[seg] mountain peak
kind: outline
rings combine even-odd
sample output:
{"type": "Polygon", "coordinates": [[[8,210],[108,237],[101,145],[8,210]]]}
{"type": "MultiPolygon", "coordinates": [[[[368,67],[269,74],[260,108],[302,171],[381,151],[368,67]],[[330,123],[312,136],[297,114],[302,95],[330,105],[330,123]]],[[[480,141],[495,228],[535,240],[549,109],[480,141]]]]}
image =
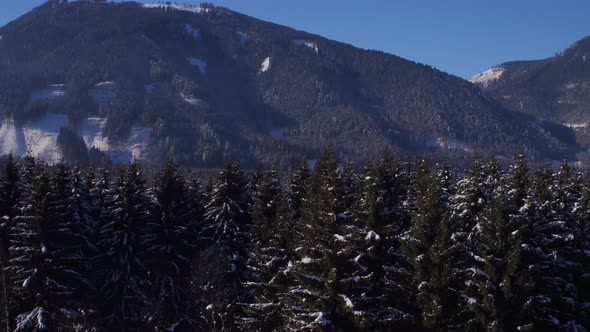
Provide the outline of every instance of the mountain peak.
{"type": "MultiPolygon", "coordinates": [[[[261,162],[289,168],[305,157],[314,159],[322,147],[332,144],[339,155],[358,160],[374,157],[387,145],[400,155],[428,154],[442,158],[468,156],[476,152],[510,156],[525,149],[532,157],[557,158],[571,155],[569,147],[553,137],[551,131],[539,127],[534,120],[500,106],[472,84],[427,66],[381,52],[369,51],[209,5],[194,7],[171,4],[110,3],[106,5],[73,2],[52,6],[42,6],[0,29],[0,111],[5,119],[2,130],[13,138],[3,150],[30,151],[32,131],[42,133],[41,137],[58,151],[73,151],[82,156],[94,153],[120,162],[133,158],[156,163],[172,158],[181,163],[197,166],[219,166],[224,158],[233,157],[250,166],[261,162]],[[70,130],[64,147],[56,143],[62,127],[70,130]],[[45,127],[48,117],[61,122],[45,127]]],[[[480,76],[479,81],[501,75],[497,72],[480,76]]]]}

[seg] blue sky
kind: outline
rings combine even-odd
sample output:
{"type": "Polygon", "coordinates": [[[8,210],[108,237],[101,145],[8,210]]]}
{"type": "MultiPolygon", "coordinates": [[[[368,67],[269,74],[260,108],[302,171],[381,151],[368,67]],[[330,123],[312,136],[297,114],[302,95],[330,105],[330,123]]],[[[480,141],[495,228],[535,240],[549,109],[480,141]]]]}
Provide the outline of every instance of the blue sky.
{"type": "MultiPolygon", "coordinates": [[[[364,48],[380,50],[430,65],[461,77],[469,77],[478,72],[505,61],[545,58],[563,50],[580,38],[590,35],[590,1],[586,0],[368,0],[361,1],[339,0],[213,0],[211,2],[265,20],[289,26],[364,48]]],[[[3,0],[0,4],[0,26],[44,2],[40,0],[3,0]]],[[[179,3],[197,4],[202,1],[180,0],[179,3]]]]}

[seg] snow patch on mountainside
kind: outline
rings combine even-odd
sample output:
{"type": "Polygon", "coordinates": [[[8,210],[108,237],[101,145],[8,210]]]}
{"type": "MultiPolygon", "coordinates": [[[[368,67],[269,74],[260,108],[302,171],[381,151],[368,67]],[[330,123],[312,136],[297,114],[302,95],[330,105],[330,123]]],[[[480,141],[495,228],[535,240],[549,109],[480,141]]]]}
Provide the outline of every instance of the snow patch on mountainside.
{"type": "Polygon", "coordinates": [[[13,153],[18,156],[26,155],[30,155],[51,164],[58,162],[62,159],[60,150],[57,144],[57,137],[61,128],[67,126],[68,120],[66,115],[51,113],[43,117],[23,124],[19,124],[12,120],[4,120],[0,128],[0,153],[5,154],[13,153]]]}
{"type": "Polygon", "coordinates": [[[42,89],[34,90],[31,94],[29,98],[30,102],[34,102],[42,100],[53,100],[59,97],[64,96],[65,90],[64,84],[52,84],[42,89]]]}
{"type": "Polygon", "coordinates": [[[271,58],[269,57],[267,57],[262,63],[261,65],[260,72],[261,73],[268,71],[270,67],[270,62],[271,58]]]}
{"type": "Polygon", "coordinates": [[[581,129],[586,128],[588,127],[588,123],[564,123],[563,125],[570,128],[575,129],[581,129]]]}
{"type": "Polygon", "coordinates": [[[198,107],[207,105],[206,104],[206,102],[199,98],[192,95],[189,95],[182,93],[181,92],[180,96],[185,102],[194,106],[198,106],[198,107]]]}
{"type": "Polygon", "coordinates": [[[184,26],[185,31],[189,34],[196,40],[200,40],[200,30],[198,29],[193,28],[193,26],[189,24],[185,24],[185,28],[184,26]]]}
{"type": "Polygon", "coordinates": [[[145,127],[137,125],[133,125],[130,131],[129,137],[125,140],[115,142],[111,142],[108,138],[103,136],[103,132],[107,121],[105,118],[95,117],[91,117],[81,122],[77,128],[77,133],[81,136],[88,148],[95,148],[103,152],[110,157],[113,162],[118,163],[126,163],[132,160],[141,160],[147,147],[148,142],[151,130],[145,127]]]}
{"type": "Polygon", "coordinates": [[[190,64],[199,68],[200,72],[204,74],[206,71],[207,67],[207,63],[205,60],[198,58],[189,58],[191,57],[185,59],[190,63],[190,64]]]}
{"type": "Polygon", "coordinates": [[[143,4],[143,8],[149,8],[147,9],[157,8],[167,10],[173,10],[184,11],[197,14],[202,13],[208,13],[210,10],[210,8],[192,7],[175,4],[171,4],[169,3],[163,4],[153,3],[151,4],[143,4]]]}
{"type": "Polygon", "coordinates": [[[482,85],[482,86],[486,87],[493,82],[501,78],[505,71],[505,69],[501,67],[494,67],[487,70],[477,74],[468,80],[473,83],[482,85]]]}
{"type": "Polygon", "coordinates": [[[106,106],[111,101],[114,96],[114,84],[111,80],[106,82],[101,82],[97,84],[91,89],[89,93],[92,98],[97,105],[101,106],[106,106]]]}
{"type": "MultiPolygon", "coordinates": [[[[62,154],[57,142],[60,129],[71,126],[66,114],[49,113],[42,117],[22,124],[10,119],[2,121],[0,128],[0,155],[12,153],[17,156],[30,155],[50,164],[54,164],[62,160],[62,154]]],[[[97,117],[91,117],[80,122],[75,129],[77,133],[84,141],[88,148],[93,147],[105,153],[116,163],[125,163],[131,160],[140,160],[146,150],[151,130],[148,128],[137,125],[132,126],[128,139],[118,142],[111,143],[102,133],[106,124],[106,119],[97,117]]]]}
{"type": "Polygon", "coordinates": [[[319,49],[317,43],[307,40],[301,40],[297,39],[292,41],[293,44],[299,46],[304,46],[308,47],[312,49],[317,53],[319,52],[319,49]]]}
{"type": "Polygon", "coordinates": [[[468,152],[470,152],[474,150],[468,145],[464,142],[459,140],[443,138],[444,137],[438,137],[434,145],[442,149],[449,149],[462,150],[468,152]]]}

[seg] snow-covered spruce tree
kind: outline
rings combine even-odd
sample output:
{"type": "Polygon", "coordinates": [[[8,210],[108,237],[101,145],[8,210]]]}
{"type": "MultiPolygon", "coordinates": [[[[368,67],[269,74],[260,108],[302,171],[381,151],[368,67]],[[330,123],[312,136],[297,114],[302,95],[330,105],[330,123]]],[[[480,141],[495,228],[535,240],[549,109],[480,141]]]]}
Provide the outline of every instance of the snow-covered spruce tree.
{"type": "MultiPolygon", "coordinates": [[[[408,329],[415,326],[415,317],[412,313],[410,302],[412,298],[411,276],[412,262],[402,251],[396,238],[396,234],[391,234],[391,224],[397,221],[393,218],[384,218],[383,194],[392,188],[383,186],[389,179],[382,178],[385,174],[383,166],[390,167],[389,165],[366,163],[363,168],[360,190],[354,217],[356,221],[347,224],[347,231],[342,237],[344,244],[351,248],[343,252],[349,251],[344,277],[340,281],[342,289],[341,296],[345,296],[346,302],[354,321],[356,330],[379,330],[408,329]]],[[[389,207],[387,211],[394,211],[389,207]]]]}
{"type": "Polygon", "coordinates": [[[198,309],[198,316],[202,318],[206,329],[217,331],[228,331],[236,328],[235,319],[241,315],[240,311],[242,307],[238,304],[244,302],[247,294],[243,286],[244,281],[248,280],[248,271],[246,267],[248,243],[246,234],[249,226],[247,180],[237,161],[227,161],[223,170],[215,180],[206,209],[204,224],[199,234],[200,244],[203,249],[197,261],[197,270],[195,283],[199,290],[198,309]]]}
{"type": "Polygon", "coordinates": [[[578,200],[575,204],[575,221],[574,252],[574,257],[577,263],[580,267],[580,271],[574,276],[576,286],[575,313],[576,311],[575,319],[572,323],[573,326],[590,326],[590,177],[587,173],[581,188],[581,194],[578,200]]]}
{"type": "Polygon", "coordinates": [[[247,266],[249,273],[249,279],[245,285],[248,303],[243,303],[243,317],[240,323],[240,328],[244,330],[273,331],[283,325],[281,313],[282,307],[278,296],[286,287],[282,272],[288,261],[288,254],[286,244],[290,226],[289,214],[284,203],[284,197],[277,173],[272,170],[267,170],[260,176],[259,181],[255,186],[255,192],[252,206],[250,211],[252,222],[249,232],[250,244],[247,266]]]}
{"type": "Polygon", "coordinates": [[[491,188],[486,184],[487,176],[484,165],[479,159],[475,159],[465,173],[456,180],[456,194],[451,196],[451,207],[449,223],[450,239],[450,249],[453,253],[451,260],[450,286],[458,292],[456,300],[457,304],[456,311],[449,318],[449,327],[456,329],[473,329],[477,324],[472,306],[478,304],[472,301],[476,296],[478,289],[476,284],[472,282],[470,275],[471,268],[477,268],[482,258],[478,256],[474,249],[474,235],[480,227],[481,213],[491,198],[491,188]]]}
{"type": "Polygon", "coordinates": [[[449,241],[450,234],[448,228],[449,209],[448,205],[450,176],[447,168],[443,167],[435,174],[430,174],[424,163],[419,163],[417,173],[422,175],[416,185],[415,193],[416,201],[416,211],[412,218],[412,227],[407,240],[407,245],[414,261],[415,274],[414,279],[414,285],[416,289],[416,303],[418,307],[422,326],[428,329],[445,329],[451,308],[453,296],[455,295],[449,287],[450,260],[449,241]]]}
{"type": "Polygon", "coordinates": [[[340,296],[340,284],[342,268],[346,263],[344,255],[338,256],[336,241],[341,241],[334,235],[343,234],[339,217],[345,210],[340,199],[342,195],[336,172],[337,167],[331,150],[325,150],[316,163],[314,172],[310,180],[306,197],[304,202],[302,222],[298,224],[298,231],[301,236],[298,240],[298,246],[295,250],[296,255],[284,272],[290,283],[289,291],[283,295],[282,301],[286,305],[284,313],[286,328],[292,330],[336,330],[352,326],[351,318],[348,313],[346,299],[340,296]]]}
{"type": "Polygon", "coordinates": [[[483,212],[474,237],[478,266],[468,268],[471,278],[469,282],[477,285],[478,293],[476,297],[469,299],[472,309],[476,315],[476,322],[479,328],[494,331],[510,331],[515,330],[522,325],[522,309],[527,280],[526,269],[523,265],[523,238],[527,217],[532,212],[526,207],[528,184],[528,167],[523,157],[519,155],[515,164],[511,166],[507,175],[497,183],[491,202],[483,212]]]}
{"type": "Polygon", "coordinates": [[[150,316],[158,330],[163,330],[183,320],[187,320],[189,308],[186,289],[189,278],[190,260],[193,255],[193,243],[195,236],[193,232],[193,212],[183,177],[173,163],[169,162],[163,169],[156,174],[154,186],[151,190],[152,206],[151,219],[141,227],[142,257],[150,273],[152,287],[151,296],[153,300],[150,316]]]}
{"type": "Polygon", "coordinates": [[[101,225],[99,247],[103,253],[96,260],[100,265],[102,285],[100,285],[101,311],[104,322],[103,329],[111,331],[141,331],[146,319],[145,311],[149,306],[147,294],[150,286],[147,270],[142,260],[141,231],[148,221],[149,215],[149,199],[145,191],[144,179],[136,164],[132,164],[126,168],[120,170],[113,187],[108,191],[101,225]]]}
{"type": "Polygon", "coordinates": [[[11,153],[4,163],[0,177],[0,288],[0,326],[5,327],[7,331],[10,330],[10,305],[9,301],[12,287],[9,282],[9,271],[7,268],[9,264],[9,240],[12,224],[18,212],[17,207],[21,199],[21,189],[19,171],[18,167],[11,153]]]}
{"type": "Polygon", "coordinates": [[[88,327],[79,311],[83,295],[94,287],[85,277],[87,261],[81,249],[85,242],[85,237],[81,234],[77,220],[73,217],[70,194],[71,190],[67,168],[62,165],[58,166],[55,177],[50,181],[44,167],[38,165],[35,180],[26,184],[22,212],[16,219],[11,234],[11,269],[14,274],[15,294],[21,300],[16,321],[15,330],[20,331],[67,331],[82,327],[88,327]]]}

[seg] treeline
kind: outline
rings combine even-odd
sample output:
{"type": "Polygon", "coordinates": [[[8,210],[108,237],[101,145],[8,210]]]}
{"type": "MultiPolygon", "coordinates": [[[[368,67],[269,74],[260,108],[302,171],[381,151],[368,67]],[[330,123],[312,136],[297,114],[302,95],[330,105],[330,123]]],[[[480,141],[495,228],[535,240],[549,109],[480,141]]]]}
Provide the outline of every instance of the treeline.
{"type": "Polygon", "coordinates": [[[398,161],[386,152],[380,159],[357,166],[336,161],[330,151],[325,151],[312,170],[303,162],[288,181],[281,181],[276,171],[264,170],[248,173],[241,171],[237,162],[229,162],[212,181],[182,171],[170,162],[147,180],[135,163],[114,171],[58,165],[49,167],[30,158],[14,161],[11,156],[3,163],[0,179],[1,330],[15,331],[339,331],[446,331],[459,330],[482,331],[586,331],[590,325],[590,174],[564,163],[556,172],[550,165],[531,171],[521,155],[508,168],[495,161],[474,160],[469,168],[459,173],[444,165],[398,161]]]}

